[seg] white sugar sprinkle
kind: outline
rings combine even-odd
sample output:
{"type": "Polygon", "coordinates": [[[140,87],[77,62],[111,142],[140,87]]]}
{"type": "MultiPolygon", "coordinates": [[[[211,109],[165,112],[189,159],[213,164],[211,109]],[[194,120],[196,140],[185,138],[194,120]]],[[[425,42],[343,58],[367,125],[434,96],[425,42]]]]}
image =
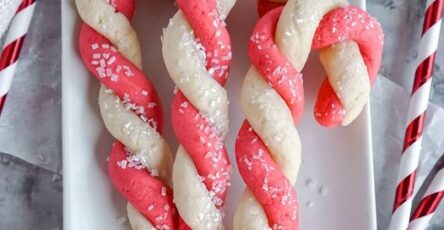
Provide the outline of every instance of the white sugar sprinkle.
{"type": "Polygon", "coordinates": [[[311,179],[307,179],[306,181],[306,185],[310,188],[312,188],[316,185],[315,181],[311,179]]]}
{"type": "Polygon", "coordinates": [[[114,82],[117,82],[118,79],[118,75],[114,74],[111,74],[111,76],[110,80],[114,82]]]}
{"type": "Polygon", "coordinates": [[[109,78],[112,74],[112,69],[110,68],[106,68],[106,76],[109,76],[109,78]]]}
{"type": "Polygon", "coordinates": [[[328,189],[324,187],[320,187],[319,192],[321,195],[322,196],[326,196],[328,193],[328,189]]]}
{"type": "Polygon", "coordinates": [[[184,102],[180,104],[180,107],[187,108],[188,108],[188,102],[184,102]]]}
{"type": "Polygon", "coordinates": [[[314,206],[314,202],[310,200],[310,202],[309,200],[306,204],[306,206],[310,208],[314,206]]]}
{"type": "Polygon", "coordinates": [[[155,169],[151,169],[150,171],[150,175],[154,177],[160,176],[159,175],[159,174],[157,170],[155,169]]]}
{"type": "Polygon", "coordinates": [[[120,73],[120,72],[122,68],[122,67],[123,66],[119,65],[117,66],[115,71],[117,72],[115,73],[120,73]]]}
{"type": "Polygon", "coordinates": [[[113,56],[107,61],[108,66],[109,65],[113,64],[116,60],[116,58],[117,57],[113,56]]]}
{"type": "Polygon", "coordinates": [[[161,190],[161,194],[162,196],[166,196],[166,187],[164,186],[162,186],[161,190]]]}

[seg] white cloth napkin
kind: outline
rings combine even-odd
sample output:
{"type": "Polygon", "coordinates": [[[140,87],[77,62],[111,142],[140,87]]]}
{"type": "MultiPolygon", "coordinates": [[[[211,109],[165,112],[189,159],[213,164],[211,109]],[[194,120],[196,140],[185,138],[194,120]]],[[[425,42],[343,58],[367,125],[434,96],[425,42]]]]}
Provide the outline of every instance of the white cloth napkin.
{"type": "Polygon", "coordinates": [[[18,7],[21,1],[19,0],[0,0],[0,38],[2,37],[8,26],[18,7]]]}

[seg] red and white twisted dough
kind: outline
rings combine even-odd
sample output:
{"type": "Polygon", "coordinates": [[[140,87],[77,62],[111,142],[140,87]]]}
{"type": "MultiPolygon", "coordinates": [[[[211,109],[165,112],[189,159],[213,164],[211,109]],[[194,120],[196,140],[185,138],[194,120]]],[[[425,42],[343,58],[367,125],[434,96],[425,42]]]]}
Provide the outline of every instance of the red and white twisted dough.
{"type": "Polygon", "coordinates": [[[178,225],[177,212],[173,203],[170,185],[172,158],[169,148],[160,134],[162,122],[162,113],[160,103],[154,88],[141,70],[142,66],[140,46],[137,36],[129,21],[134,13],[135,4],[133,0],[114,0],[110,2],[103,0],[76,0],[77,8],[80,16],[84,22],[81,26],[79,41],[80,53],[84,62],[87,67],[101,83],[99,102],[101,114],[106,127],[117,140],[113,145],[108,164],[109,175],[114,186],[125,198],[128,202],[128,216],[133,229],[177,229],[178,225]]]}
{"type": "Polygon", "coordinates": [[[271,8],[264,6],[258,8],[265,14],[259,21],[254,30],[249,47],[249,55],[253,65],[247,73],[241,91],[241,103],[246,119],[239,132],[236,144],[236,159],[240,173],[248,188],[244,193],[235,215],[234,229],[298,229],[298,199],[293,185],[296,180],[300,165],[301,153],[300,142],[295,125],[302,114],[304,103],[301,71],[305,64],[311,48],[320,49],[321,60],[329,77],[321,87],[316,106],[317,119],[323,124],[328,126],[339,123],[348,124],[357,116],[367,101],[370,85],[373,81],[380,63],[382,47],[382,32],[379,23],[364,12],[342,0],[289,0],[285,5],[264,13],[271,8]],[[330,82],[335,91],[331,90],[330,82]]]}
{"type": "MultiPolygon", "coordinates": [[[[331,21],[328,26],[319,27],[313,24],[329,10],[324,10],[332,4],[341,5],[348,4],[345,0],[330,0],[321,2],[316,1],[304,3],[294,2],[294,10],[301,10],[300,14],[306,14],[307,19],[314,23],[306,23],[299,19],[293,23],[297,27],[290,27],[288,31],[294,31],[292,36],[282,36],[282,40],[297,40],[290,46],[290,50],[284,50],[285,54],[295,53],[296,58],[304,65],[311,48],[319,50],[321,62],[326,70],[327,77],[322,84],[316,101],[314,114],[319,123],[327,127],[332,127],[340,124],[345,126],[351,123],[360,113],[368,100],[370,89],[377,75],[381,60],[383,43],[383,34],[380,24],[373,18],[363,12],[344,12],[335,19],[330,16],[322,21],[331,21]],[[317,15],[313,16],[305,13],[310,11],[317,15]],[[312,6],[305,8],[304,4],[312,6]]],[[[262,14],[268,10],[286,2],[286,0],[260,0],[259,10],[262,14]]],[[[288,24],[292,19],[281,19],[279,25],[288,24]]]]}
{"type": "Polygon", "coordinates": [[[164,32],[162,49],[165,63],[168,71],[178,89],[172,107],[172,124],[177,137],[181,145],[178,149],[173,169],[174,201],[183,220],[193,229],[223,229],[223,214],[221,209],[223,206],[229,184],[230,170],[230,165],[224,142],[228,127],[228,105],[227,94],[223,86],[227,78],[231,57],[230,37],[226,29],[224,20],[234,4],[235,0],[178,0],[177,5],[180,9],[171,20],[164,32]]]}

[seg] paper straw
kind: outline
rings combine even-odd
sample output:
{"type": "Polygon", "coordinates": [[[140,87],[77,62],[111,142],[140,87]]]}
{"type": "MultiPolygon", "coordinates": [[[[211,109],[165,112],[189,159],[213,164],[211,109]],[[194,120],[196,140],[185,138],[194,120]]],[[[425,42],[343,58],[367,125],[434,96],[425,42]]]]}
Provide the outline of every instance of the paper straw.
{"type": "Polygon", "coordinates": [[[425,114],[428,104],[432,78],[432,72],[438,43],[441,24],[443,4],[444,0],[429,0],[426,7],[422,35],[420,42],[418,60],[420,61],[416,70],[408,114],[404,141],[399,172],[395,196],[392,216],[389,229],[394,230],[403,230],[407,229],[409,222],[411,210],[416,172],[418,167],[425,114]]]}
{"type": "Polygon", "coordinates": [[[0,58],[0,116],[3,109],[6,97],[11,85],[18,61],[20,52],[27,32],[29,27],[35,6],[36,0],[23,0],[19,6],[17,10],[16,14],[12,20],[11,23],[0,58]]]}
{"type": "Polygon", "coordinates": [[[411,230],[425,230],[430,220],[434,214],[437,208],[444,196],[444,167],[442,167],[436,174],[433,179],[431,183],[427,189],[422,199],[418,205],[415,211],[410,219],[410,223],[408,229],[411,230]]]}

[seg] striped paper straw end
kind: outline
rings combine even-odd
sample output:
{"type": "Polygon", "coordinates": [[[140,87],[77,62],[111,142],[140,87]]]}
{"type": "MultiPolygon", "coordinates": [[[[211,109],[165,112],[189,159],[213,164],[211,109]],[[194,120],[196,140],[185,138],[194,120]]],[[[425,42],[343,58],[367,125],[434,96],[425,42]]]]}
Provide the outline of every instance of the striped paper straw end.
{"type": "Polygon", "coordinates": [[[415,210],[410,220],[410,223],[408,229],[411,230],[422,230],[427,229],[429,221],[433,216],[437,208],[442,200],[444,196],[444,166],[438,172],[427,189],[422,199],[415,210]]]}
{"type": "Polygon", "coordinates": [[[2,112],[8,92],[12,83],[13,78],[19,58],[20,53],[23,45],[26,34],[29,28],[35,6],[36,0],[23,0],[19,6],[14,17],[11,22],[9,31],[5,39],[5,43],[2,50],[0,57],[0,114],[2,112]]]}

